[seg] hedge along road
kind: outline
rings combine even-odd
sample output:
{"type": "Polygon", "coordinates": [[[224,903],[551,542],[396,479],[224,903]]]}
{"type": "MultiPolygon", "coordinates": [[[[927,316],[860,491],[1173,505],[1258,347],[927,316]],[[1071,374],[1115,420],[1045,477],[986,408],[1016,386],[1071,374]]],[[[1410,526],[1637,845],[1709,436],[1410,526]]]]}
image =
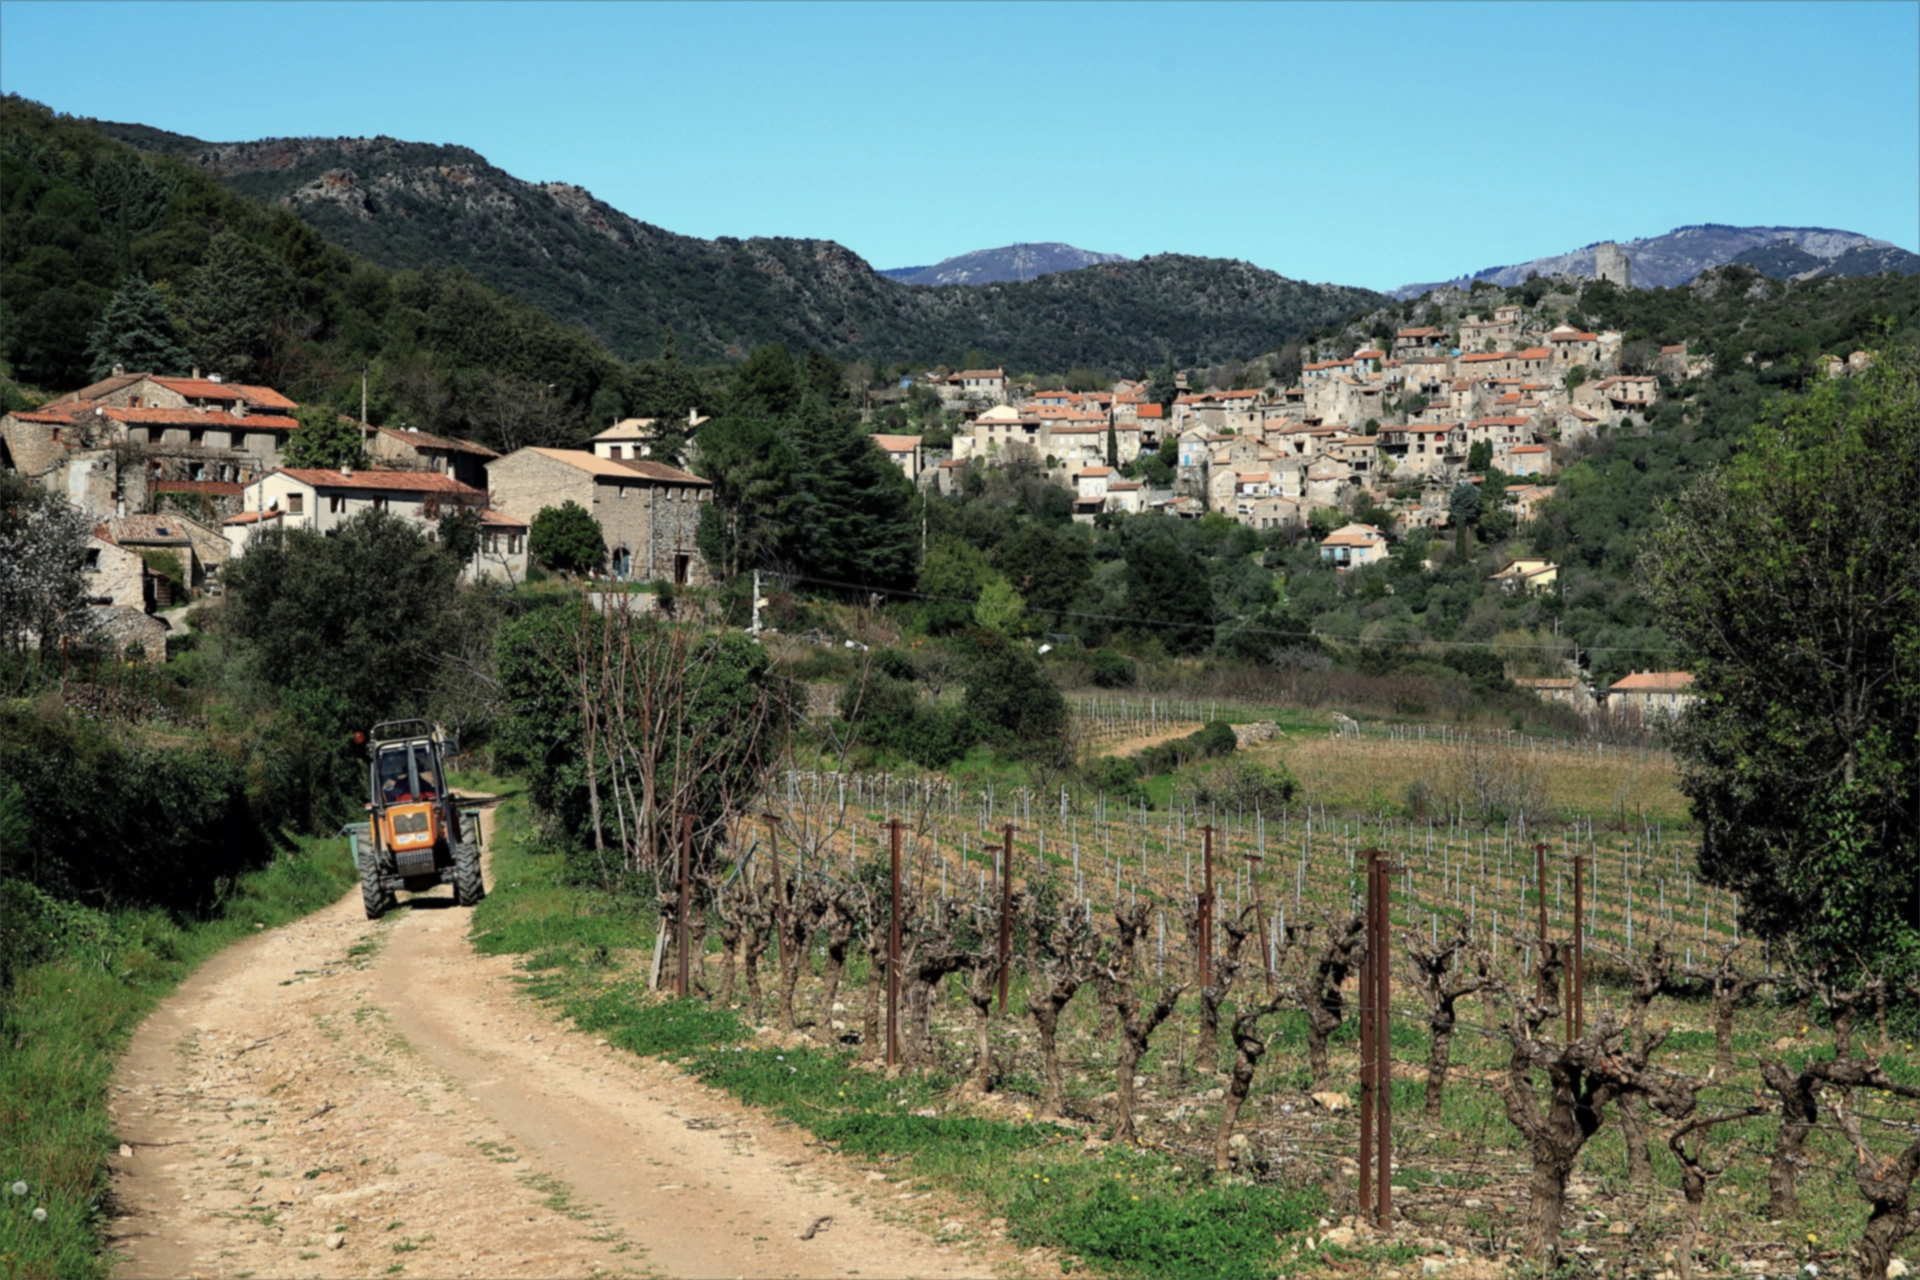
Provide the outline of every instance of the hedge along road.
{"type": "Polygon", "coordinates": [[[564,1030],[515,991],[511,959],[476,956],[467,943],[468,917],[442,888],[377,924],[365,921],[358,890],[315,915],[234,946],[208,963],[140,1027],[117,1071],[113,1107],[125,1145],[114,1165],[120,1277],[253,1276],[987,1276],[1010,1257],[942,1245],[862,1204],[867,1183],[829,1154],[673,1070],[564,1030]]]}

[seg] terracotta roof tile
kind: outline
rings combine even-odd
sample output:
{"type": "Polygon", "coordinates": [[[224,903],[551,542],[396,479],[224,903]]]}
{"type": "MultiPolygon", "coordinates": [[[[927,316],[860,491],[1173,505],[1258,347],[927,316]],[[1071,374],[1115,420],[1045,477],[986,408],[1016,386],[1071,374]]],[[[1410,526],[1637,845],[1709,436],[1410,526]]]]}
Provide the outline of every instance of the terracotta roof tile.
{"type": "Polygon", "coordinates": [[[282,468],[277,472],[316,489],[350,489],[376,491],[442,493],[483,503],[486,493],[444,475],[432,472],[382,469],[356,470],[346,473],[332,469],[304,469],[282,468]]]}

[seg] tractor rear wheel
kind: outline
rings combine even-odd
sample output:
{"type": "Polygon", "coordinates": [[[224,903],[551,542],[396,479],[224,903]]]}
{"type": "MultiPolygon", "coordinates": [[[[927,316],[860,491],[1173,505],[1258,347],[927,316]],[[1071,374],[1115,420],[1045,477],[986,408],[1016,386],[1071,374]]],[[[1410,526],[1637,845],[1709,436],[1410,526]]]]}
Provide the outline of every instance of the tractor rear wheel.
{"type": "Polygon", "coordinates": [[[370,852],[363,856],[360,869],[364,909],[368,920],[379,920],[386,911],[397,905],[394,893],[382,883],[377,860],[370,856],[370,852]]]}
{"type": "Polygon", "coordinates": [[[479,847],[476,842],[463,841],[455,846],[454,861],[454,880],[455,898],[458,905],[468,907],[476,906],[485,896],[479,847]]]}

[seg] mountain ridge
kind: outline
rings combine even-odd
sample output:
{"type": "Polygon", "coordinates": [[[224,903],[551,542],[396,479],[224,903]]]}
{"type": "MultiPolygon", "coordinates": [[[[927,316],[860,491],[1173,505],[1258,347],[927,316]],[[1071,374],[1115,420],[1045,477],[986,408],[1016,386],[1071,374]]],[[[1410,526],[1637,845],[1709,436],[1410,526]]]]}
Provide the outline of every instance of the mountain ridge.
{"type": "Polygon", "coordinates": [[[1112,262],[1130,261],[1124,255],[1087,251],[1060,242],[1023,242],[992,249],[978,250],[948,258],[930,266],[881,269],[880,275],[912,285],[977,284],[1025,281],[1044,275],[1112,262]]]}
{"type": "Polygon", "coordinates": [[[217,178],[231,189],[292,211],[330,241],[392,269],[455,265],[566,323],[586,328],[626,359],[654,354],[671,338],[683,353],[706,359],[735,357],[764,342],[821,349],[841,359],[952,364],[971,352],[1020,371],[1054,371],[1083,367],[1139,372],[1167,361],[1198,363],[1249,357],[1310,330],[1340,321],[1384,299],[1371,289],[1302,283],[1239,261],[1167,254],[1134,261],[1107,262],[1018,282],[913,286],[885,277],[848,248],[832,241],[772,237],[697,239],[631,217],[570,182],[527,182],[500,170],[471,148],[376,138],[300,138],[217,144],[145,126],[95,122],[101,132],[143,150],[173,156],[217,178]]]}
{"type": "MultiPolygon", "coordinates": [[[[1856,248],[1905,252],[1891,243],[1855,232],[1820,227],[1741,226],[1705,223],[1685,225],[1659,235],[1616,242],[1630,260],[1634,287],[1671,287],[1686,283],[1707,268],[1734,261],[1743,253],[1771,248],[1784,240],[1796,251],[1832,263],[1856,248]]],[[[1444,286],[1464,286],[1479,278],[1506,287],[1523,283],[1529,274],[1593,276],[1595,250],[1602,240],[1558,255],[1549,255],[1516,264],[1489,267],[1445,280],[1403,285],[1390,294],[1403,301],[1444,286]]],[[[1911,273],[1920,260],[1910,253],[1915,262],[1901,273],[1911,273]]]]}

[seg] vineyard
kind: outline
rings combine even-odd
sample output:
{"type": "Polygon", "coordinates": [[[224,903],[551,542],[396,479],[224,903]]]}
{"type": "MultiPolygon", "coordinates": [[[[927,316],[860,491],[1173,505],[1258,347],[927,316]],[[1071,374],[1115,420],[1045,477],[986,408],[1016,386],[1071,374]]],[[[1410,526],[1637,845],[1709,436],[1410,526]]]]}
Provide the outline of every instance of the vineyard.
{"type": "MultiPolygon", "coordinates": [[[[1806,968],[1740,935],[1737,902],[1694,879],[1691,834],[1669,829],[1671,766],[1654,747],[1524,740],[1513,734],[1334,725],[1255,741],[1243,755],[1300,762],[1304,791],[1272,809],[1258,790],[1199,780],[1162,807],[1069,786],[964,791],[945,778],[785,770],[728,836],[729,859],[686,892],[699,907],[681,923],[669,884],[654,969],[661,983],[882,1066],[965,1081],[966,1105],[1063,1126],[1088,1144],[1142,1144],[1244,1179],[1325,1186],[1345,1218],[1312,1246],[1401,1239],[1482,1258],[1576,1259],[1592,1271],[1753,1274],[1856,1253],[1863,1274],[1882,1274],[1909,1228],[1905,1199],[1919,1155],[1909,1115],[1920,1078],[1890,1034],[1885,981],[1806,968]],[[1343,769],[1379,776],[1383,756],[1431,791],[1435,811],[1421,820],[1322,801],[1343,769]],[[1562,795],[1602,800],[1591,813],[1554,803],[1562,795]]],[[[1079,710],[1081,743],[1145,741],[1190,730],[1212,708],[1154,705],[1141,714],[1079,710]]]]}

